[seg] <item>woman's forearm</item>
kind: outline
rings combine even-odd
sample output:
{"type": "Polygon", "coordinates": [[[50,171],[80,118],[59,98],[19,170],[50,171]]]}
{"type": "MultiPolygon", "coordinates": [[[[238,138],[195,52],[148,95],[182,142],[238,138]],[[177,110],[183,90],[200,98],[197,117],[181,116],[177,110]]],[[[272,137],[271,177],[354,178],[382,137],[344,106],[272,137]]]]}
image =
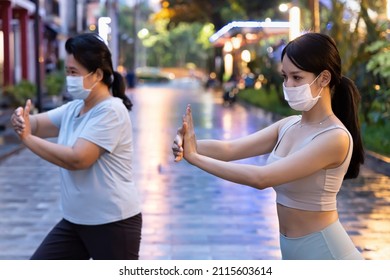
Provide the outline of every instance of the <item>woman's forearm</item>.
{"type": "Polygon", "coordinates": [[[33,135],[29,135],[29,136],[22,139],[22,142],[33,152],[42,158],[60,167],[72,170],[76,170],[76,160],[74,160],[74,152],[72,147],[68,147],[51,142],[33,135]]]}
{"type": "Polygon", "coordinates": [[[218,177],[235,183],[249,186],[254,188],[261,189],[267,188],[268,186],[264,177],[262,174],[262,167],[245,164],[239,164],[231,162],[227,162],[212,158],[199,154],[193,154],[186,160],[191,164],[213,175],[218,177]]]}
{"type": "Polygon", "coordinates": [[[216,159],[224,161],[228,161],[232,160],[230,152],[231,152],[230,146],[227,141],[217,140],[197,140],[197,150],[199,154],[216,159]]]}

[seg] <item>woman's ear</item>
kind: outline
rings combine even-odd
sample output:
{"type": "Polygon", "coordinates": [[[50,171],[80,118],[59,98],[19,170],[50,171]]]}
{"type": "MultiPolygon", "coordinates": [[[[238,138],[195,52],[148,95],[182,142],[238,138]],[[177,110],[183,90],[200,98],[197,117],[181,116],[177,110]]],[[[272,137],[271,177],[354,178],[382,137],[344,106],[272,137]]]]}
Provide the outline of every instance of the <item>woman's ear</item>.
{"type": "Polygon", "coordinates": [[[324,87],[328,86],[331,80],[331,73],[327,70],[325,70],[321,73],[320,82],[321,87],[324,87]]]}
{"type": "Polygon", "coordinates": [[[102,69],[98,68],[97,68],[95,72],[99,81],[101,81],[103,79],[104,75],[102,69]]]}

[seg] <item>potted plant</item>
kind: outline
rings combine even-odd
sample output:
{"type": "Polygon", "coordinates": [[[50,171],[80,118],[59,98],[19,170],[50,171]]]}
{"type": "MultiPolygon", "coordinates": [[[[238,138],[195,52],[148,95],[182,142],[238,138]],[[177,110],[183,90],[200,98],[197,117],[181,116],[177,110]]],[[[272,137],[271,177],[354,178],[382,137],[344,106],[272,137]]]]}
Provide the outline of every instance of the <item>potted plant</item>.
{"type": "Polygon", "coordinates": [[[54,104],[58,104],[61,99],[63,88],[65,81],[64,74],[60,72],[54,72],[47,74],[45,78],[44,83],[46,90],[47,95],[51,97],[54,104]]]}
{"type": "Polygon", "coordinates": [[[8,97],[11,105],[15,107],[22,106],[24,105],[27,99],[31,99],[35,96],[36,92],[36,85],[31,82],[27,80],[21,80],[21,81],[14,85],[10,85],[5,87],[4,91],[4,95],[8,97]]]}

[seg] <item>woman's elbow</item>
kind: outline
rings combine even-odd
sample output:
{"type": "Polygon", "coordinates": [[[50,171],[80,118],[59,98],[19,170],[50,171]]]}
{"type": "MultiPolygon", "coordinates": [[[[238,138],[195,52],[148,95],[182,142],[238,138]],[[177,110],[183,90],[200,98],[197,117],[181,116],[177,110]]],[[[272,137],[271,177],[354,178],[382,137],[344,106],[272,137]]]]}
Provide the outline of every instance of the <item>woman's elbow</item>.
{"type": "Polygon", "coordinates": [[[252,184],[251,183],[250,187],[261,190],[263,190],[267,188],[272,187],[268,185],[261,182],[257,182],[252,184]]]}
{"type": "Polygon", "coordinates": [[[85,159],[75,157],[68,161],[65,168],[72,171],[83,170],[90,168],[93,164],[95,162],[91,162],[85,159]]]}
{"type": "Polygon", "coordinates": [[[253,179],[253,180],[249,185],[254,188],[261,190],[263,190],[273,186],[270,180],[265,176],[255,176],[253,179]]]}

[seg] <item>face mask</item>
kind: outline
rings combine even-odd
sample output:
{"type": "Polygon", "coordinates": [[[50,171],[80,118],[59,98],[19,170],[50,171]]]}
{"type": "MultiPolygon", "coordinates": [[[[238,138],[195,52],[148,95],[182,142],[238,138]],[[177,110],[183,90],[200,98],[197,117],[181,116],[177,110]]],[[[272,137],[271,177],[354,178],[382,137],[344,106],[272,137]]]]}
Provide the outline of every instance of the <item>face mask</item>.
{"type": "Polygon", "coordinates": [[[290,107],[295,110],[300,111],[309,111],[317,102],[323,89],[322,87],[321,89],[317,96],[313,98],[310,87],[317,79],[320,76],[318,75],[313,81],[311,84],[306,84],[296,87],[285,87],[284,82],[283,85],[284,98],[288,102],[290,107]]]}
{"type": "Polygon", "coordinates": [[[80,99],[85,100],[89,95],[91,91],[96,84],[96,83],[89,89],[85,89],[83,84],[84,82],[84,78],[90,75],[92,73],[90,73],[85,76],[66,76],[66,80],[67,90],[70,95],[73,99],[80,99]]]}

